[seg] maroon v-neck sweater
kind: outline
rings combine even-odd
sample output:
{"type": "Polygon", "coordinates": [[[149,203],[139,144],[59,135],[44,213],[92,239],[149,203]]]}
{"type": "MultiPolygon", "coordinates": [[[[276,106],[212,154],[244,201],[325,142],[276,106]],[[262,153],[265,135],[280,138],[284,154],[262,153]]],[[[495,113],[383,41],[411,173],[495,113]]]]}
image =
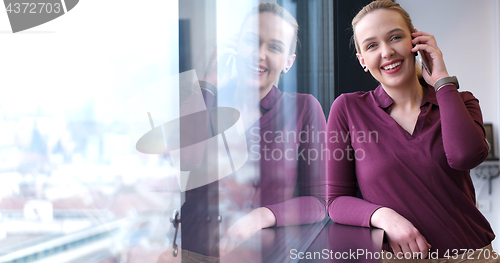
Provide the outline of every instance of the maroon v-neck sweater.
{"type": "Polygon", "coordinates": [[[470,92],[458,92],[454,85],[445,85],[437,93],[430,86],[425,89],[420,112],[413,134],[409,134],[388,115],[393,101],[381,86],[370,92],[356,92],[339,96],[332,105],[327,126],[329,158],[327,166],[328,180],[328,212],[331,218],[338,223],[368,227],[371,215],[380,207],[392,208],[412,223],[432,246],[431,252],[437,251],[440,258],[448,250],[450,254],[452,249],[477,249],[489,244],[495,237],[488,222],[475,206],[475,192],[470,176],[469,170],[480,164],[486,157],[488,151],[482,124],[482,116],[478,101],[470,92]],[[356,181],[359,185],[363,199],[356,198],[356,181]]]}

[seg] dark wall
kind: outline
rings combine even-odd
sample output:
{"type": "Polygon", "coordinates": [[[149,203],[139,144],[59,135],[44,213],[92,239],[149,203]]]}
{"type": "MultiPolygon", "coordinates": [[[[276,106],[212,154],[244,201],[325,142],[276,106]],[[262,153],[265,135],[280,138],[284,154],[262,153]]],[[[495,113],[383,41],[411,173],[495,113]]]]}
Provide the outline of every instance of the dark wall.
{"type": "Polygon", "coordinates": [[[192,51],[191,45],[190,32],[190,21],[186,19],[180,19],[179,22],[179,72],[184,72],[192,69],[192,62],[191,49],[192,51]]]}
{"type": "Polygon", "coordinates": [[[300,42],[296,52],[297,56],[296,60],[297,70],[297,92],[311,94],[317,98],[322,107],[327,118],[331,104],[335,98],[334,91],[334,2],[331,0],[325,0],[305,1],[303,0],[296,3],[296,18],[299,24],[299,30],[298,35],[300,42]]]}
{"type": "Polygon", "coordinates": [[[362,7],[371,2],[371,0],[317,0],[313,1],[303,0],[296,0],[296,17],[299,24],[299,32],[298,36],[300,41],[296,52],[297,56],[296,60],[297,76],[285,76],[282,87],[285,91],[290,81],[296,81],[296,91],[300,93],[306,93],[314,95],[318,100],[323,108],[326,118],[328,118],[329,112],[334,99],[343,93],[372,90],[378,86],[378,82],[369,73],[365,73],[357,61],[355,47],[350,45],[350,40],[352,35],[351,24],[352,19],[362,7]]]}
{"type": "Polygon", "coordinates": [[[334,59],[335,67],[335,97],[338,97],[340,94],[358,91],[367,91],[375,89],[378,85],[378,82],[373,78],[369,72],[364,72],[357,59],[354,44],[350,45],[350,41],[352,34],[351,23],[352,19],[362,7],[371,2],[371,0],[339,0],[341,1],[335,1],[334,13],[335,43],[335,61],[334,59]]]}
{"type": "MultiPolygon", "coordinates": [[[[218,182],[213,182],[200,187],[185,191],[181,197],[184,202],[181,208],[181,237],[176,239],[176,244],[181,243],[182,249],[208,256],[219,257],[219,250],[216,245],[219,241],[218,231],[214,231],[220,226],[217,219],[219,215],[219,197],[218,182]]],[[[179,62],[180,72],[191,70],[195,62],[201,59],[199,55],[198,57],[194,54],[193,47],[196,40],[202,43],[208,43],[213,36],[209,32],[216,32],[216,0],[205,0],[201,6],[199,0],[183,0],[182,5],[179,0],[179,17],[192,17],[197,15],[201,15],[205,16],[204,23],[192,23],[188,20],[183,19],[179,20],[179,62]],[[196,39],[191,38],[191,31],[196,32],[203,32],[196,35],[196,39]],[[196,6],[196,9],[191,7],[196,6]]],[[[203,154],[203,161],[196,170],[191,170],[189,180],[198,180],[201,178],[206,178],[205,174],[217,169],[218,154],[203,154]]],[[[207,126],[193,127],[193,122],[186,121],[186,118],[179,118],[180,130],[202,129],[207,126]]],[[[180,106],[179,111],[182,112],[182,101],[186,98],[181,95],[179,104],[180,106]]],[[[180,133],[180,142],[190,134],[180,133]]],[[[183,87],[181,84],[179,94],[187,94],[183,87]]],[[[183,262],[190,262],[188,258],[180,256],[183,262]]],[[[186,154],[183,154],[181,148],[181,156],[188,158],[186,154]]],[[[217,128],[217,122],[212,123],[217,128]]]]}

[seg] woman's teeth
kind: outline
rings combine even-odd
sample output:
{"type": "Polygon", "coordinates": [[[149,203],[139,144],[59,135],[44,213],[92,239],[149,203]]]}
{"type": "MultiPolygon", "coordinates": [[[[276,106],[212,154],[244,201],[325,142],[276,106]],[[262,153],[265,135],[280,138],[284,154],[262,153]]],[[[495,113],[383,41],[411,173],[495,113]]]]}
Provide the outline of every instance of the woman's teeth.
{"type": "Polygon", "coordinates": [[[251,69],[258,72],[264,72],[268,70],[266,69],[262,69],[259,67],[250,66],[251,69]]]}
{"type": "Polygon", "coordinates": [[[401,61],[400,61],[398,62],[397,62],[393,64],[389,65],[385,67],[382,68],[385,70],[390,70],[395,68],[401,64],[401,61]]]}

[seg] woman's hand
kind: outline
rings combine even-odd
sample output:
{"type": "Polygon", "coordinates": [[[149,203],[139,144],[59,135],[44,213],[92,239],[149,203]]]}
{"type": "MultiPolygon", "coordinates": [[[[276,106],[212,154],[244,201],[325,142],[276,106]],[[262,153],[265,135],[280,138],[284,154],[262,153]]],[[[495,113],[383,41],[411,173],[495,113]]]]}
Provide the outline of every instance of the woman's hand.
{"type": "Polygon", "coordinates": [[[229,80],[231,76],[232,65],[235,63],[235,57],[237,54],[237,36],[223,42],[215,49],[210,58],[204,78],[201,80],[208,82],[212,84],[218,88],[225,86],[229,80]],[[218,75],[218,70],[221,71],[218,75]],[[217,79],[219,75],[221,78],[217,79]]]}
{"type": "Polygon", "coordinates": [[[428,257],[428,250],[431,246],[415,227],[405,218],[393,210],[389,208],[382,207],[375,211],[372,215],[370,222],[372,226],[382,228],[385,232],[388,241],[392,248],[395,255],[401,259],[408,259],[405,256],[408,252],[412,255],[422,255],[422,259],[428,257]]]}
{"type": "Polygon", "coordinates": [[[411,49],[412,52],[423,51],[422,54],[428,62],[430,68],[429,69],[432,75],[430,75],[424,70],[422,70],[423,77],[428,84],[432,86],[440,79],[445,77],[449,77],[443,58],[443,56],[439,48],[433,35],[415,29],[415,31],[412,35],[412,44],[417,45],[411,49]]]}
{"type": "Polygon", "coordinates": [[[221,239],[219,247],[220,249],[220,255],[224,256],[244,241],[251,237],[257,232],[263,228],[271,227],[276,224],[276,219],[273,213],[269,209],[264,207],[260,207],[251,211],[251,212],[241,218],[229,228],[221,239]]]}

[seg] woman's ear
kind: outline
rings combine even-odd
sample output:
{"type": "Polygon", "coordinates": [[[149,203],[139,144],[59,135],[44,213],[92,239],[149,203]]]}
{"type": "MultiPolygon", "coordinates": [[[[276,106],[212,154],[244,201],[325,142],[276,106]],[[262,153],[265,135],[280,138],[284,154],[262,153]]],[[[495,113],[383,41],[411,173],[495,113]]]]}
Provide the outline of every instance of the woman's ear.
{"type": "Polygon", "coordinates": [[[283,73],[287,73],[289,71],[293,64],[295,60],[296,56],[295,54],[291,55],[290,55],[287,60],[285,64],[285,68],[283,69],[283,73]]]}
{"type": "Polygon", "coordinates": [[[356,58],[357,56],[358,61],[362,67],[365,72],[368,72],[368,70],[366,66],[365,62],[361,54],[360,53],[356,53],[356,58]]]}

